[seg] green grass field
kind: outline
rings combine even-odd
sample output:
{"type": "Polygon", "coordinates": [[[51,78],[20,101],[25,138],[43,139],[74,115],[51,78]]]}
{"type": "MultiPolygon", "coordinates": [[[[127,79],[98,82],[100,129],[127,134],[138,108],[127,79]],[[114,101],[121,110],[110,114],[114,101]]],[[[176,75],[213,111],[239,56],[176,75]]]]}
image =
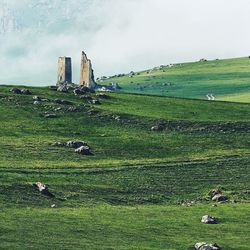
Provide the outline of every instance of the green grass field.
{"type": "Polygon", "coordinates": [[[250,225],[249,219],[250,198],[248,193],[250,177],[250,103],[212,102],[201,100],[172,98],[123,93],[110,93],[111,99],[101,100],[101,105],[92,105],[70,93],[66,94],[53,91],[48,88],[29,88],[33,94],[48,99],[40,105],[33,105],[32,96],[16,95],[9,92],[10,86],[0,86],[0,207],[1,213],[0,236],[0,249],[181,249],[193,249],[194,244],[201,241],[216,242],[225,250],[249,250],[248,238],[250,225]],[[72,149],[52,146],[53,142],[64,142],[70,140],[84,140],[91,146],[94,156],[77,155],[72,149]],[[222,189],[230,198],[230,202],[213,207],[213,203],[208,198],[208,191],[216,187],[222,189]],[[46,183],[56,198],[49,198],[39,193],[31,184],[38,181],[46,183]],[[219,218],[219,225],[204,225],[200,223],[201,216],[208,213],[219,218]],[[65,99],[72,102],[71,106],[78,108],[78,112],[68,112],[68,106],[55,103],[56,98],[65,99]],[[44,119],[45,112],[54,113],[59,106],[58,119],[44,119]],[[164,130],[160,132],[151,132],[151,127],[159,123],[164,123],[164,130]],[[192,206],[185,206],[192,201],[192,206]],[[53,203],[57,208],[50,208],[53,203]]]}
{"type": "Polygon", "coordinates": [[[121,92],[148,94],[189,98],[207,99],[206,94],[213,94],[216,100],[223,100],[237,102],[250,102],[250,58],[239,58],[237,59],[215,60],[203,62],[199,62],[176,64],[172,67],[165,66],[161,68],[148,70],[136,73],[132,78],[127,75],[120,77],[113,77],[102,82],[99,81],[100,84],[118,83],[122,87],[121,92]]]}

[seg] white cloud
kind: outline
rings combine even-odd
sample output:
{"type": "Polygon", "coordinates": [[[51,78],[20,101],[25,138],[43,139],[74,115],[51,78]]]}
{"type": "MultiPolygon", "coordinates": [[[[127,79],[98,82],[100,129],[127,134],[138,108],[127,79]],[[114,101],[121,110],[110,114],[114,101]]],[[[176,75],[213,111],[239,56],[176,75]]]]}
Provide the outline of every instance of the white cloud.
{"type": "Polygon", "coordinates": [[[143,69],[166,63],[197,60],[202,57],[213,58],[218,58],[242,56],[247,56],[249,52],[250,36],[248,31],[250,4],[249,0],[132,0],[128,1],[118,0],[74,0],[69,1],[57,0],[44,0],[36,1],[40,6],[32,9],[34,13],[30,11],[35,1],[29,0],[21,1],[9,0],[8,3],[14,17],[22,27],[22,32],[13,32],[0,37],[1,44],[0,49],[1,56],[0,61],[0,82],[7,83],[42,84],[52,84],[56,82],[57,58],[64,55],[71,56],[73,60],[74,80],[78,83],[79,73],[79,65],[81,50],[86,50],[93,63],[97,75],[108,75],[132,70],[143,69]]]}

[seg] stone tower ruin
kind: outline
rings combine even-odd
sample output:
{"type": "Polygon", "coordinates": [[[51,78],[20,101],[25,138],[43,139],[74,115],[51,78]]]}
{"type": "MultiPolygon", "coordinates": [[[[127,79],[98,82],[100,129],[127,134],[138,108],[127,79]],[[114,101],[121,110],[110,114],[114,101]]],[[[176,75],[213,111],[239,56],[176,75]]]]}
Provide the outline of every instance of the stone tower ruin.
{"type": "Polygon", "coordinates": [[[82,52],[81,62],[80,77],[80,85],[83,86],[87,87],[91,89],[94,89],[96,87],[96,83],[94,79],[94,75],[92,67],[91,60],[88,59],[86,54],[84,53],[86,52],[82,52]]]}
{"type": "Polygon", "coordinates": [[[72,82],[72,71],[71,58],[69,57],[59,57],[58,62],[58,77],[57,84],[71,84],[72,82]]]}

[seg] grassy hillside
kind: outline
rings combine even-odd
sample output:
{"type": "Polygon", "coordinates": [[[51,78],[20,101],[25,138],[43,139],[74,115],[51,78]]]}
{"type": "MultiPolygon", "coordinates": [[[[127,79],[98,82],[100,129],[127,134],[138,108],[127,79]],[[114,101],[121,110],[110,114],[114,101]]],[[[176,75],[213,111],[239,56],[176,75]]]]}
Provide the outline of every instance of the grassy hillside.
{"type": "Polygon", "coordinates": [[[103,81],[98,81],[102,84],[118,83],[122,87],[121,91],[125,92],[136,93],[149,94],[190,98],[207,99],[206,94],[212,94],[218,100],[223,100],[237,102],[250,102],[250,58],[237,58],[239,59],[215,60],[190,63],[176,64],[170,67],[166,66],[135,73],[135,75],[131,77],[127,75],[120,77],[113,77],[103,81]]]}
{"type": "Polygon", "coordinates": [[[0,240],[0,249],[193,249],[193,245],[199,241],[216,242],[225,249],[248,249],[249,217],[247,213],[250,207],[248,194],[250,174],[250,104],[218,102],[114,93],[110,94],[110,99],[100,99],[102,105],[93,105],[70,93],[66,94],[53,91],[48,88],[30,88],[33,94],[48,99],[38,106],[33,104],[32,95],[16,95],[9,92],[10,86],[0,86],[0,93],[0,181],[0,207],[1,211],[0,240]],[[70,140],[85,140],[90,146],[94,156],[77,155],[72,149],[52,146],[53,142],[64,142],[70,140]],[[230,202],[213,207],[207,196],[209,190],[219,186],[230,198],[230,202]],[[56,198],[49,198],[39,193],[31,184],[38,181],[45,182],[56,198]],[[201,216],[208,213],[220,218],[220,225],[204,225],[200,223],[201,216]],[[160,123],[165,128],[159,132],[151,131],[151,127],[160,123]],[[47,119],[43,116],[47,113],[56,113],[59,117],[52,119],[47,119]],[[56,98],[71,101],[70,105],[58,104],[56,98]],[[69,107],[74,107],[79,112],[70,112],[69,107]],[[53,203],[57,208],[50,208],[53,203]],[[187,206],[192,201],[192,206],[187,206]]]}

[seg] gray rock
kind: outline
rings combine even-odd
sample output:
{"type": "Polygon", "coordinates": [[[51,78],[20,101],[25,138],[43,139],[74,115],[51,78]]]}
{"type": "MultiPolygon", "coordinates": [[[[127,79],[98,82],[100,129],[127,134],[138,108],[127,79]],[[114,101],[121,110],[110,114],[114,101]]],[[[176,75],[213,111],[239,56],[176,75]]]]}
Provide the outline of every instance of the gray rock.
{"type": "Polygon", "coordinates": [[[56,118],[59,117],[55,114],[45,114],[45,118],[56,118]]]}
{"type": "Polygon", "coordinates": [[[212,199],[215,195],[219,194],[222,194],[222,191],[220,189],[216,188],[211,190],[210,191],[208,194],[212,199]]]}
{"type": "Polygon", "coordinates": [[[201,220],[202,223],[207,224],[217,224],[218,222],[219,221],[215,218],[208,215],[204,215],[201,220]]]}
{"type": "Polygon", "coordinates": [[[37,182],[33,184],[34,187],[38,189],[41,193],[50,197],[54,197],[55,196],[51,193],[46,185],[40,182],[37,182]]]}
{"type": "Polygon", "coordinates": [[[78,89],[74,89],[73,92],[76,96],[81,95],[83,95],[87,92],[81,88],[76,88],[78,89]]]}
{"type": "Polygon", "coordinates": [[[39,101],[34,101],[33,104],[36,105],[40,105],[42,103],[39,101]]]}
{"type": "Polygon", "coordinates": [[[92,154],[89,147],[87,146],[82,146],[78,148],[74,151],[77,153],[85,155],[92,155],[92,154]]]}
{"type": "Polygon", "coordinates": [[[218,250],[221,248],[216,244],[211,244],[203,242],[199,242],[201,243],[196,243],[195,245],[195,249],[198,250],[218,250]]]}
{"type": "Polygon", "coordinates": [[[87,143],[83,141],[69,141],[64,144],[68,147],[77,149],[78,148],[82,147],[83,146],[87,146],[87,143]]]}
{"type": "Polygon", "coordinates": [[[26,89],[21,89],[21,94],[28,95],[32,95],[32,92],[30,90],[26,89]]]}
{"type": "Polygon", "coordinates": [[[55,107],[54,111],[57,112],[63,109],[60,107],[56,108],[55,107]]]}
{"type": "Polygon", "coordinates": [[[212,201],[223,202],[223,201],[227,201],[228,199],[228,197],[222,194],[215,194],[217,195],[213,196],[212,201]]]}
{"type": "Polygon", "coordinates": [[[16,88],[11,88],[10,91],[11,92],[15,94],[22,94],[22,91],[20,89],[16,88]]]}
{"type": "Polygon", "coordinates": [[[68,88],[66,84],[64,85],[63,83],[61,86],[60,84],[57,88],[57,91],[67,93],[68,92],[68,88]]]}
{"type": "Polygon", "coordinates": [[[36,101],[42,101],[42,99],[38,96],[33,96],[33,100],[36,101]]]}
{"type": "Polygon", "coordinates": [[[164,130],[164,126],[160,125],[156,125],[156,126],[151,127],[151,131],[163,131],[164,130]]]}

